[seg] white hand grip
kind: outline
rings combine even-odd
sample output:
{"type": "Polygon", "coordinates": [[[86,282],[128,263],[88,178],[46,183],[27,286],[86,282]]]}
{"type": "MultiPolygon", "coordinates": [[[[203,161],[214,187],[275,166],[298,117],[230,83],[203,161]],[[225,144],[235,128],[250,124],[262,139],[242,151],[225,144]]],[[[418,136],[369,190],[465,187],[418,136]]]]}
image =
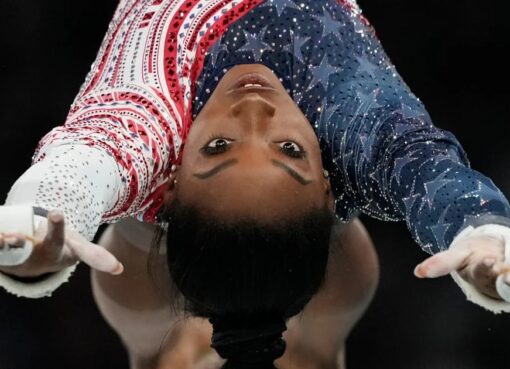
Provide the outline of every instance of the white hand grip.
{"type": "MultiPolygon", "coordinates": [[[[19,232],[25,235],[33,238],[34,234],[34,216],[32,206],[26,205],[10,205],[6,206],[0,206],[0,233],[11,232],[19,232]]],[[[22,264],[28,259],[32,252],[33,248],[33,244],[30,240],[26,240],[23,246],[14,248],[6,244],[0,250],[0,265],[5,266],[13,266],[22,264]]]]}
{"type": "MultiPolygon", "coordinates": [[[[450,274],[454,280],[465,294],[468,300],[496,314],[503,312],[510,312],[510,302],[506,300],[509,297],[508,292],[508,287],[503,285],[501,277],[496,278],[496,288],[498,292],[503,300],[497,300],[487,296],[479,291],[474,286],[467,282],[455,271],[450,274]]],[[[505,258],[507,262],[510,261],[508,257],[510,250],[510,227],[496,224],[486,224],[475,228],[472,225],[467,227],[457,235],[451,244],[450,249],[461,247],[466,247],[467,243],[460,241],[469,236],[476,236],[485,235],[495,237],[501,239],[505,244],[505,258]]]]}
{"type": "MultiPolygon", "coordinates": [[[[510,286],[503,281],[506,274],[498,276],[496,283],[496,289],[501,298],[506,301],[510,303],[510,286]]],[[[505,232],[507,233],[503,233],[503,237],[505,245],[505,263],[509,264],[510,260],[510,232],[505,232]]]]}

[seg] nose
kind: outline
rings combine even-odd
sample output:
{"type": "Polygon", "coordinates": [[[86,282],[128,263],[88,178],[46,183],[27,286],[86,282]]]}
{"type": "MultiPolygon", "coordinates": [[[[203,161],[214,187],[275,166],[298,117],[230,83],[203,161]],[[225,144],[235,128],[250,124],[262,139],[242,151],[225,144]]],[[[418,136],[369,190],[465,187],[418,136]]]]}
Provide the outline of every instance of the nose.
{"type": "Polygon", "coordinates": [[[274,117],[277,107],[265,99],[258,93],[249,93],[244,95],[242,99],[231,106],[231,114],[235,117],[253,124],[268,119],[274,117]]]}

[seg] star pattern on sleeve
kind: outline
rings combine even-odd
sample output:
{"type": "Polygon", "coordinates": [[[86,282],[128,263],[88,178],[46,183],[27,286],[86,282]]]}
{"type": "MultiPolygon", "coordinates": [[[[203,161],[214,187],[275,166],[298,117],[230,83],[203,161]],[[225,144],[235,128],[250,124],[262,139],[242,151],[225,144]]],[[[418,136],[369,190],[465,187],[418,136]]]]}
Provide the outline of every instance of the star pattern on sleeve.
{"type": "Polygon", "coordinates": [[[395,221],[405,221],[414,240],[428,253],[444,250],[468,219],[489,213],[504,216],[510,215],[510,206],[502,193],[483,175],[471,169],[461,145],[451,133],[434,126],[426,109],[401,78],[385,53],[371,28],[355,3],[347,0],[270,0],[256,8],[228,30],[209,52],[218,56],[217,60],[208,60],[201,75],[202,90],[195,114],[203,106],[214,86],[233,64],[262,63],[274,72],[314,128],[320,142],[324,164],[331,174],[333,190],[336,196],[336,212],[339,219],[346,222],[361,211],[377,219],[395,221]],[[220,51],[226,46],[228,53],[220,51]]]}
{"type": "Polygon", "coordinates": [[[401,177],[401,172],[404,167],[409,164],[419,159],[420,158],[413,155],[419,152],[418,150],[415,151],[413,151],[406,153],[406,155],[395,159],[394,166],[393,176],[396,180],[399,185],[400,185],[401,177]]]}
{"type": "Polygon", "coordinates": [[[323,14],[321,15],[314,15],[314,18],[318,19],[322,26],[322,34],[321,38],[326,38],[330,33],[340,38],[339,30],[342,26],[344,24],[336,20],[331,16],[329,8],[330,7],[322,6],[323,14]]]}
{"type": "Polygon", "coordinates": [[[436,197],[437,193],[441,188],[454,181],[453,179],[443,179],[448,175],[448,171],[445,171],[437,177],[430,181],[424,184],[425,188],[425,194],[423,197],[423,201],[428,205],[430,211],[434,204],[436,197]]]}
{"type": "Polygon", "coordinates": [[[270,45],[263,41],[263,37],[266,31],[267,27],[266,25],[260,32],[256,33],[251,33],[245,30],[244,31],[244,35],[246,39],[246,43],[243,46],[239,51],[251,51],[253,54],[255,62],[261,60],[262,54],[266,51],[270,51],[272,50],[270,45]]]}
{"type": "Polygon", "coordinates": [[[354,56],[359,64],[358,68],[357,73],[367,73],[369,76],[374,77],[376,76],[376,72],[378,69],[378,67],[372,63],[365,57],[354,56]]]}
{"type": "Polygon", "coordinates": [[[276,10],[278,17],[281,17],[282,13],[284,12],[285,8],[290,8],[299,9],[299,8],[294,2],[286,0],[271,0],[267,1],[265,6],[270,7],[274,7],[276,10]]]}
{"type": "Polygon", "coordinates": [[[313,76],[310,86],[315,86],[319,84],[323,86],[327,89],[329,81],[328,76],[329,76],[339,70],[335,67],[331,66],[328,60],[327,56],[323,56],[323,57],[319,65],[315,66],[316,65],[310,65],[309,67],[313,76]]]}
{"type": "Polygon", "coordinates": [[[293,54],[299,61],[303,62],[305,59],[302,53],[302,49],[304,45],[308,42],[309,42],[310,38],[305,36],[294,35],[294,30],[290,30],[293,42],[289,43],[283,49],[293,54]]]}

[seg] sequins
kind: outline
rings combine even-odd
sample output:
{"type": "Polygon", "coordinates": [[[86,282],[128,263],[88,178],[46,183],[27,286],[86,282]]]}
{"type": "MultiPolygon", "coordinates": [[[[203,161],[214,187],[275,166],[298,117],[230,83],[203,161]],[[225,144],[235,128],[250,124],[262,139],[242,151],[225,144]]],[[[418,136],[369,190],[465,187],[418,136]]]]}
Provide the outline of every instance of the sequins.
{"type": "Polygon", "coordinates": [[[115,160],[102,151],[92,147],[70,144],[52,148],[46,153],[45,158],[32,166],[16,181],[7,197],[6,204],[17,204],[28,203],[49,210],[57,209],[63,211],[67,225],[77,231],[88,239],[92,240],[106,210],[112,208],[116,202],[120,187],[118,183],[115,160]]]}
{"type": "Polygon", "coordinates": [[[460,144],[452,134],[434,126],[426,110],[402,80],[388,58],[354,0],[219,0],[199,1],[168,0],[164,1],[133,0],[121,2],[93,68],[79,94],[64,126],[56,128],[42,140],[34,156],[34,162],[44,160],[49,149],[64,144],[86,144],[98,147],[116,159],[119,182],[117,201],[111,208],[94,200],[93,194],[101,190],[81,174],[84,168],[53,168],[41,189],[40,205],[65,205],[68,212],[77,212],[75,224],[89,235],[101,212],[101,220],[110,222],[133,214],[142,221],[153,222],[161,203],[170,165],[179,160],[180,151],[192,121],[204,106],[223,76],[235,65],[260,63],[272,70],[315,129],[336,197],[336,211],[341,220],[347,221],[361,212],[386,221],[406,221],[413,237],[424,250],[431,253],[445,249],[463,226],[488,214],[510,216],[510,207],[505,197],[488,178],[469,168],[469,162],[460,144]],[[60,191],[53,182],[58,178],[61,184],[64,174],[70,178],[60,191]],[[67,199],[81,208],[67,207],[67,199]],[[92,229],[82,229],[90,222],[92,229]]]}
{"type": "Polygon", "coordinates": [[[405,220],[414,239],[428,252],[436,252],[445,249],[469,217],[494,212],[500,215],[510,215],[510,208],[506,199],[486,177],[469,169],[469,163],[461,146],[452,134],[435,127],[422,103],[414,96],[395,70],[365,19],[354,1],[311,1],[273,0],[255,8],[241,20],[233,24],[209,50],[203,70],[197,82],[197,102],[194,107],[194,117],[207,102],[209,95],[203,94],[203,89],[213,90],[225,72],[224,66],[255,63],[263,64],[275,72],[315,129],[321,144],[324,162],[332,174],[338,216],[345,222],[357,215],[360,211],[385,221],[405,220]],[[469,193],[471,201],[457,201],[462,193],[469,193]],[[477,180],[468,182],[464,176],[468,173],[477,180]]]}

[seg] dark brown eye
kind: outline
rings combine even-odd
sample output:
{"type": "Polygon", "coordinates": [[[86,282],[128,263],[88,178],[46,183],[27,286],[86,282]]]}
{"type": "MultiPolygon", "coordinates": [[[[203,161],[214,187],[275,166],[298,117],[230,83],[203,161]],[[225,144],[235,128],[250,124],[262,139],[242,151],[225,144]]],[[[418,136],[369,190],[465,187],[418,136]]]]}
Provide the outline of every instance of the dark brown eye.
{"type": "Polygon", "coordinates": [[[228,150],[232,141],[232,140],[225,138],[215,138],[206,144],[201,150],[204,154],[209,155],[213,155],[222,153],[228,150]]]}
{"type": "Polygon", "coordinates": [[[290,141],[284,141],[286,142],[282,142],[280,145],[283,150],[290,151],[301,151],[300,147],[294,142],[290,141]]]}
{"type": "Polygon", "coordinates": [[[217,138],[208,143],[207,147],[212,148],[220,148],[228,146],[231,141],[227,139],[223,138],[217,138]]]}
{"type": "Polygon", "coordinates": [[[282,152],[290,157],[295,158],[303,158],[306,156],[306,152],[296,143],[292,141],[284,141],[279,143],[280,149],[282,152]]]}

